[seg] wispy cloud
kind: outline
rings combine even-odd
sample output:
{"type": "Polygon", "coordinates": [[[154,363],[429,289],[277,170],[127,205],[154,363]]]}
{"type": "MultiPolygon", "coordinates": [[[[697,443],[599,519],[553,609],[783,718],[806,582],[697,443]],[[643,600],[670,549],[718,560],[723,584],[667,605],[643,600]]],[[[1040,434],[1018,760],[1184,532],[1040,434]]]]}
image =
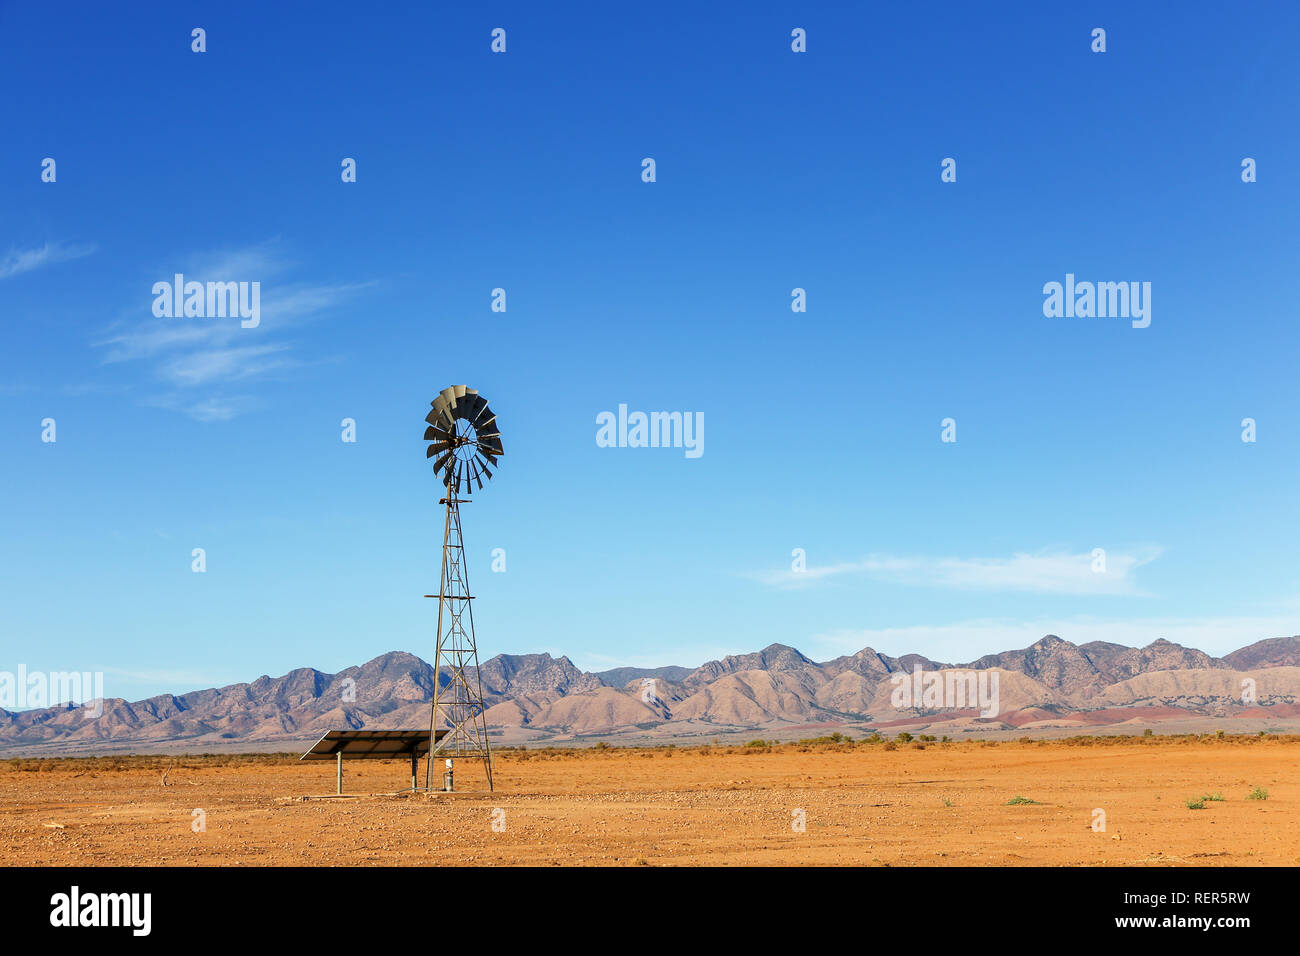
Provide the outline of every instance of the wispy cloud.
{"type": "MultiPolygon", "coordinates": [[[[294,267],[277,240],[239,249],[225,250],[183,260],[175,271],[182,271],[186,281],[259,282],[261,291],[260,322],[255,328],[243,328],[237,319],[207,318],[156,318],[152,313],[153,295],[143,286],[139,303],[92,344],[103,350],[102,362],[107,365],[138,362],[148,364],[156,380],[176,391],[145,400],[156,406],[174,409],[203,422],[226,421],[260,404],[250,395],[232,395],[226,390],[233,386],[247,388],[254,382],[310,364],[294,355],[297,346],[291,336],[295,328],[354,298],[375,283],[314,283],[284,278],[294,267]]],[[[171,281],[171,272],[163,269],[157,279],[171,281]]]]}
{"type": "Polygon", "coordinates": [[[223,422],[231,420],[254,409],[261,407],[262,403],[251,395],[228,395],[201,397],[179,394],[170,394],[146,399],[144,404],[180,412],[197,421],[205,423],[223,422]]]}
{"type": "Polygon", "coordinates": [[[281,355],[290,347],[286,342],[263,345],[237,347],[209,348],[184,354],[167,360],[160,368],[161,376],[174,385],[193,386],[219,382],[231,382],[258,376],[269,371],[291,367],[298,363],[281,355]]]}
{"type": "Polygon", "coordinates": [[[1093,553],[1018,553],[1008,557],[909,557],[873,555],[858,561],[796,570],[755,572],[749,575],[767,585],[782,589],[804,588],[835,578],[859,576],[910,586],[972,591],[1010,591],[1058,594],[1141,595],[1133,578],[1136,569],[1156,559],[1160,553],[1159,547],[1131,553],[1106,552],[1103,570],[1098,570],[1093,553]]]}
{"type": "Polygon", "coordinates": [[[10,251],[0,262],[0,279],[5,279],[56,263],[84,257],[95,252],[97,247],[92,243],[56,242],[47,242],[41,247],[10,251]]]}

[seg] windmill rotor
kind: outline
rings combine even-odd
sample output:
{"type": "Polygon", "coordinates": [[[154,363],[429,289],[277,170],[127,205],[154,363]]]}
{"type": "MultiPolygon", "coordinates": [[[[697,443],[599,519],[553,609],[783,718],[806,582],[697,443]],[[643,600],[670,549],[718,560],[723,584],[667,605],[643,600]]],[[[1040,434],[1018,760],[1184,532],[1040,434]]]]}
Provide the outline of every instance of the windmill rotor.
{"type": "Polygon", "coordinates": [[[487,400],[474,389],[459,384],[442,390],[431,404],[432,408],[425,419],[427,426],[423,439],[429,443],[425,457],[433,461],[435,472],[449,491],[457,494],[471,489],[474,482],[481,491],[484,478],[490,479],[499,465],[498,458],[504,454],[496,416],[491,410],[487,400]]]}

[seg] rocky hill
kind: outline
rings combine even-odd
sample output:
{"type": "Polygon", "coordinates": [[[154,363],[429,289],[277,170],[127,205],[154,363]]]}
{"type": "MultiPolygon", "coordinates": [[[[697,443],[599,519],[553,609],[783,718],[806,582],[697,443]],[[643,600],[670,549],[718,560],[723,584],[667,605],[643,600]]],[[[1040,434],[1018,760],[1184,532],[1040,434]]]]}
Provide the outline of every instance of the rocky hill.
{"type": "MultiPolygon", "coordinates": [[[[1050,634],[1029,647],[986,656],[966,664],[945,664],[914,655],[893,658],[870,649],[819,664],[788,645],[774,644],[754,653],[730,656],[695,667],[619,668],[599,673],[583,672],[567,658],[547,654],[501,655],[482,663],[480,675],[491,732],[500,743],[560,742],[586,738],[668,741],[736,734],[806,734],[810,729],[836,727],[865,733],[877,728],[916,727],[949,734],[1044,731],[1204,720],[1291,721],[1300,718],[1300,636],[1264,640],[1218,658],[1161,639],[1141,649],[1097,641],[1079,646],[1050,634]],[[936,681],[948,691],[933,700],[920,693],[923,681],[936,681]],[[976,698],[977,687],[991,690],[996,679],[996,707],[976,698]],[[899,702],[901,687],[915,688],[918,697],[899,702]],[[954,696],[954,688],[969,688],[968,697],[954,696]]],[[[0,714],[0,753],[10,755],[164,749],[296,749],[331,729],[425,727],[435,675],[430,664],[409,653],[391,652],[332,675],[304,667],[280,677],[133,702],[107,699],[98,718],[85,708],[61,707],[0,714]]]]}

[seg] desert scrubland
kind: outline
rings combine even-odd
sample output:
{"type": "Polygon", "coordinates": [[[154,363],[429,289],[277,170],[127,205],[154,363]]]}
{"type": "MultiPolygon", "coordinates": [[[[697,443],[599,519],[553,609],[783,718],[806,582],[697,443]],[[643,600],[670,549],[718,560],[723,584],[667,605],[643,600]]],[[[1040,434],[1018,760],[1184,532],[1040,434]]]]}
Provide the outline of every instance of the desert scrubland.
{"type": "Polygon", "coordinates": [[[281,755],[86,758],[0,761],[0,852],[15,865],[416,865],[744,865],[799,864],[894,866],[998,865],[1126,866],[1293,865],[1300,863],[1300,737],[1206,736],[1075,739],[1060,741],[824,741],[750,746],[502,750],[495,755],[495,793],[468,791],[482,784],[481,770],[467,760],[457,766],[457,794],[400,794],[410,783],[409,762],[345,762],[345,797],[333,797],[335,766],[281,755]]]}

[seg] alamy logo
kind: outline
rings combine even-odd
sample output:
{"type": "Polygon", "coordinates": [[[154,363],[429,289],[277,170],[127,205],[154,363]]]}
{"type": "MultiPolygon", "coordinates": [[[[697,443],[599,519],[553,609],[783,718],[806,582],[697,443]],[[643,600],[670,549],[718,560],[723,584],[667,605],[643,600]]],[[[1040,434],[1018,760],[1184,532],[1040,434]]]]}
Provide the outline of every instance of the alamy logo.
{"type": "Polygon", "coordinates": [[[97,718],[103,715],[103,672],[28,672],[25,665],[20,664],[17,673],[0,671],[0,709],[7,710],[37,709],[65,705],[70,708],[79,706],[85,709],[89,718],[97,718]]]}
{"type": "Polygon", "coordinates": [[[1074,273],[1066,273],[1065,284],[1051,280],[1042,287],[1044,296],[1043,313],[1045,317],[1065,317],[1132,318],[1132,328],[1147,328],[1151,320],[1151,282],[1076,282],[1074,273]]]}
{"type": "Polygon", "coordinates": [[[51,898],[50,925],[56,927],[131,927],[134,936],[148,936],[151,931],[151,893],[81,893],[78,886],[73,885],[68,893],[56,893],[51,898]]]}
{"type": "Polygon", "coordinates": [[[617,414],[605,410],[596,416],[597,431],[596,440],[598,447],[670,447],[685,448],[685,458],[700,458],[703,453],[703,412],[628,412],[627,404],[619,404],[617,414]]]}
{"type": "Polygon", "coordinates": [[[894,687],[890,703],[898,710],[933,710],[978,708],[981,717],[988,718],[995,717],[1000,711],[999,688],[999,672],[995,670],[968,670],[956,669],[926,672],[917,664],[911,675],[904,672],[893,674],[890,679],[894,687]]]}
{"type": "Polygon", "coordinates": [[[177,273],[172,282],[160,281],[153,284],[152,291],[154,296],[153,313],[155,317],[206,317],[211,318],[240,317],[242,328],[256,328],[260,323],[260,282],[211,282],[185,281],[183,274],[177,273]]]}

